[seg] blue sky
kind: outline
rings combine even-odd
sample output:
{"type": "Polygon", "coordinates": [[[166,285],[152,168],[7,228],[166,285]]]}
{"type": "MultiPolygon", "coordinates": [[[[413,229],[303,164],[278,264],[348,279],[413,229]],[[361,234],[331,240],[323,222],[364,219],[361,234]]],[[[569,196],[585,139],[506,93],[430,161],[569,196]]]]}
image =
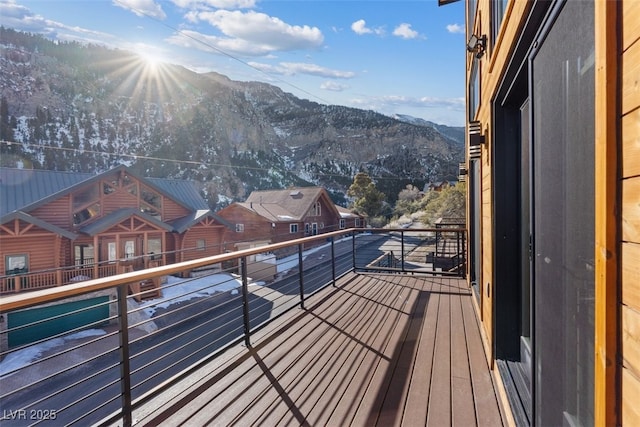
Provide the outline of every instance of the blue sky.
{"type": "Polygon", "coordinates": [[[153,60],[179,64],[197,72],[215,71],[235,80],[269,82],[299,97],[326,104],[333,104],[373,110],[386,114],[405,114],[449,125],[464,126],[464,61],[465,57],[464,22],[464,1],[438,8],[436,0],[407,1],[397,0],[339,1],[299,0],[0,0],[0,24],[10,28],[41,34],[53,39],[96,43],[137,52],[153,60]]]}

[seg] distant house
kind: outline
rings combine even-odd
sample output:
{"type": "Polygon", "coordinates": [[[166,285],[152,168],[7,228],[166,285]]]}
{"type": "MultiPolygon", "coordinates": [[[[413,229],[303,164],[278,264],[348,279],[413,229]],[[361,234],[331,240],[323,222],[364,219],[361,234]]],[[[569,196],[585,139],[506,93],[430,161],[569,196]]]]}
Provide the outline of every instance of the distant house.
{"type": "Polygon", "coordinates": [[[354,212],[346,208],[340,206],[336,206],[340,216],[339,225],[339,229],[354,228],[360,228],[366,226],[366,221],[364,216],[360,214],[354,212]]]}
{"type": "Polygon", "coordinates": [[[432,182],[425,184],[424,191],[424,192],[431,191],[437,191],[437,192],[441,191],[446,188],[451,187],[456,185],[456,181],[439,181],[437,182],[432,182]]]}
{"type": "Polygon", "coordinates": [[[0,293],[13,292],[55,286],[79,280],[107,276],[121,272],[193,259],[220,253],[224,230],[230,225],[211,212],[192,182],[187,181],[139,177],[123,165],[100,174],[88,174],[52,171],[0,168],[0,274],[0,293]],[[51,270],[44,275],[34,271],[51,270]]]}
{"type": "Polygon", "coordinates": [[[273,243],[339,230],[341,216],[326,190],[320,187],[296,187],[284,190],[269,190],[252,192],[245,202],[232,204],[217,212],[218,216],[231,223],[235,230],[224,240],[234,243],[257,241],[273,243]]]}

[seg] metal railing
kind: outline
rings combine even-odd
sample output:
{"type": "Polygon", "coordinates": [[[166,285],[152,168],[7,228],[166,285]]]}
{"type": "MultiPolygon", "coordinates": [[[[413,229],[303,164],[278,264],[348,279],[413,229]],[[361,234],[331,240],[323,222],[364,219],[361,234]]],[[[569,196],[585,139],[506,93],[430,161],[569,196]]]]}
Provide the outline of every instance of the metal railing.
{"type": "Polygon", "coordinates": [[[69,285],[0,297],[0,404],[4,421],[11,421],[11,426],[34,425],[53,420],[59,425],[83,425],[120,423],[126,426],[135,424],[134,411],[229,348],[240,343],[251,346],[251,335],[288,310],[304,305],[308,298],[325,287],[334,285],[339,277],[353,271],[443,274],[463,274],[465,262],[464,244],[457,246],[449,242],[464,242],[466,230],[459,228],[444,230],[428,229],[418,230],[350,229],[242,251],[76,283],[69,285]],[[430,251],[449,258],[453,268],[443,268],[427,261],[430,251]],[[186,271],[195,272],[188,278],[179,277],[186,271]],[[280,252],[291,253],[285,257],[275,257],[280,252]],[[387,266],[379,262],[381,258],[387,258],[387,266]]]}

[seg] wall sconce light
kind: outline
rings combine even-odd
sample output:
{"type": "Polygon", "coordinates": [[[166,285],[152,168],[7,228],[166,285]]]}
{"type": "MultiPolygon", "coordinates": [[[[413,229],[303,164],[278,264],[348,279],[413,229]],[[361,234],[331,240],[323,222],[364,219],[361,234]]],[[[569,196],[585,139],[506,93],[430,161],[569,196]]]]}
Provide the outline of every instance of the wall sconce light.
{"type": "Polygon", "coordinates": [[[468,41],[466,46],[468,52],[473,52],[476,58],[481,58],[485,51],[486,47],[486,43],[487,39],[485,34],[479,37],[474,34],[472,34],[468,41]]]}
{"type": "Polygon", "coordinates": [[[459,170],[458,181],[460,182],[464,182],[466,181],[466,177],[468,174],[466,163],[459,163],[459,170]]]}
{"type": "Polygon", "coordinates": [[[481,158],[481,147],[485,142],[485,137],[482,133],[481,123],[478,121],[472,121],[468,123],[468,132],[469,142],[468,146],[469,154],[469,158],[472,159],[481,158]]]}

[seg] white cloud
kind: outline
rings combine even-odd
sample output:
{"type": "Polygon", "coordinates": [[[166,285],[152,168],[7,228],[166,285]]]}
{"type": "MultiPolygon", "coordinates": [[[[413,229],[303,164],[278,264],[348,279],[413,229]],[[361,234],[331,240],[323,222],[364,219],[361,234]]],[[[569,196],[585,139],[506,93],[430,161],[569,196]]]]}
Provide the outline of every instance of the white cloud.
{"type": "Polygon", "coordinates": [[[356,76],[354,72],[329,69],[315,64],[305,63],[299,63],[283,62],[275,65],[254,62],[250,62],[249,65],[258,70],[271,74],[287,75],[289,76],[299,74],[310,75],[328,78],[350,79],[356,76]]]}
{"type": "Polygon", "coordinates": [[[39,15],[34,14],[31,10],[24,6],[15,3],[15,1],[2,1],[0,4],[0,16],[2,16],[2,24],[6,27],[22,31],[41,34],[54,40],[67,41],[76,41],[80,43],[91,43],[101,45],[106,45],[112,47],[116,47],[115,38],[113,35],[76,26],[72,27],[58,22],[46,19],[39,15]]]}
{"type": "Polygon", "coordinates": [[[360,20],[353,22],[351,26],[352,31],[359,35],[370,34],[374,33],[378,35],[384,35],[384,27],[379,27],[374,29],[366,27],[366,22],[364,19],[360,19],[360,20]]]}
{"type": "Polygon", "coordinates": [[[374,97],[365,99],[354,99],[353,103],[357,105],[376,106],[372,108],[383,111],[387,108],[383,106],[393,106],[396,110],[397,107],[418,108],[445,108],[454,111],[464,111],[465,107],[465,102],[464,98],[449,98],[423,97],[397,96],[374,97]]]}
{"type": "Polygon", "coordinates": [[[256,4],[256,0],[172,0],[174,4],[182,8],[189,9],[200,9],[204,7],[213,7],[219,9],[247,9],[254,8],[256,4]]]}
{"type": "Polygon", "coordinates": [[[167,16],[160,5],[151,0],[113,0],[113,4],[124,9],[129,10],[141,17],[148,16],[162,20],[166,19],[167,16]]]}
{"type": "Polygon", "coordinates": [[[446,26],[448,32],[453,33],[459,33],[464,34],[465,30],[463,26],[458,24],[450,24],[446,26]]]}
{"type": "Polygon", "coordinates": [[[291,25],[279,19],[265,14],[252,11],[245,12],[237,11],[219,10],[215,11],[190,12],[187,16],[192,22],[203,21],[207,22],[222,32],[227,38],[208,36],[203,36],[214,42],[220,49],[231,49],[235,52],[250,55],[264,54],[276,51],[286,51],[310,49],[317,49],[323,44],[324,37],[320,29],[316,27],[291,25]]]}
{"type": "Polygon", "coordinates": [[[411,24],[406,23],[402,23],[394,29],[393,34],[393,35],[406,39],[413,39],[418,37],[419,33],[411,28],[411,24]]]}
{"type": "Polygon", "coordinates": [[[335,82],[331,81],[325,81],[327,82],[323,82],[320,86],[321,89],[330,91],[339,92],[343,91],[349,88],[349,86],[335,82]]]}

